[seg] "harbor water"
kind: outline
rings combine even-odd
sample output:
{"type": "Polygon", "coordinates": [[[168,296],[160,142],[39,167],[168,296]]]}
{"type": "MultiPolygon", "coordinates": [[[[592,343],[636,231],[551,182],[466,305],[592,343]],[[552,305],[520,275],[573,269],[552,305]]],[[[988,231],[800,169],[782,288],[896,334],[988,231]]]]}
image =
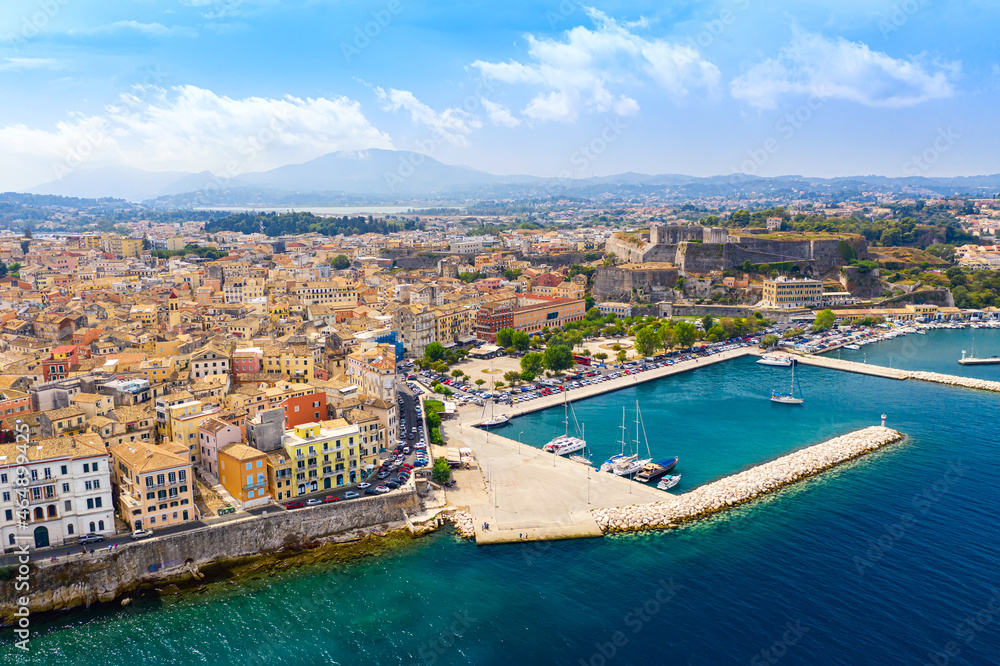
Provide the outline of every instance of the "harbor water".
{"type": "MultiPolygon", "coordinates": [[[[585,540],[478,547],[445,531],[416,541],[390,555],[340,564],[313,565],[256,579],[208,585],[202,592],[140,600],[128,607],[74,612],[35,621],[27,656],[5,643],[0,664],[200,663],[209,664],[587,664],[995,664],[1000,662],[1000,462],[996,432],[1000,395],[920,382],[891,380],[811,367],[799,367],[804,406],[772,405],[770,389],[787,390],[790,370],[764,367],[744,358],[596,397],[573,405],[597,459],[617,452],[623,405],[632,438],[637,399],[654,459],[680,455],[681,492],[788,452],[888,418],[887,425],[910,435],[908,440],[714,518],[671,531],[585,540]]],[[[511,420],[502,434],[538,447],[563,430],[562,406],[511,420]]],[[[932,339],[957,333],[941,331],[919,348],[921,368],[960,374],[953,349],[932,339]]],[[[868,345],[868,363],[877,362],[876,345],[868,345]]]]}

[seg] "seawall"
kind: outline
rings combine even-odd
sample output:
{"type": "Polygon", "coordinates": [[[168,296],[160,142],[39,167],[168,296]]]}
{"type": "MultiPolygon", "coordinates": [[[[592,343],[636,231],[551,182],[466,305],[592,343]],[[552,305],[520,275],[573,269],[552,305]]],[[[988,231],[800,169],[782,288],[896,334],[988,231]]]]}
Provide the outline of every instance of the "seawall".
{"type": "Polygon", "coordinates": [[[593,510],[595,519],[605,533],[669,527],[718,512],[748,501],[902,439],[904,435],[894,430],[880,426],[873,426],[803,449],[737,474],[722,479],[661,502],[593,510]]]}
{"type": "Polygon", "coordinates": [[[123,543],[116,550],[99,549],[90,555],[65,557],[54,563],[45,561],[31,562],[28,591],[17,591],[14,579],[0,582],[0,623],[10,622],[19,596],[28,596],[30,612],[43,612],[111,601],[139,585],[178,576],[188,571],[197,576],[197,567],[219,561],[311,546],[348,530],[405,521],[406,515],[418,512],[421,506],[415,491],[409,491],[289,511],[279,510],[263,515],[143,541],[123,543]]]}

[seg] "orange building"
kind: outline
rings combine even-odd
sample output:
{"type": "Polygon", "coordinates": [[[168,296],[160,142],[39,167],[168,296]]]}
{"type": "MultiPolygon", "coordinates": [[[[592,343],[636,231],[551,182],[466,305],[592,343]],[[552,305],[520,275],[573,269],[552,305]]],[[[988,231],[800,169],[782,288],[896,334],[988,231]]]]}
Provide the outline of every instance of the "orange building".
{"type": "Polygon", "coordinates": [[[545,328],[553,329],[562,327],[565,323],[583,320],[585,315],[585,301],[581,299],[569,299],[533,295],[519,300],[524,304],[513,309],[513,319],[512,328],[516,331],[523,331],[531,334],[540,332],[545,328]]]}
{"type": "Polygon", "coordinates": [[[270,503],[271,497],[268,488],[267,454],[245,444],[237,443],[225,447],[218,452],[220,482],[243,509],[270,503]]]}
{"type": "Polygon", "coordinates": [[[326,420],[327,412],[326,395],[325,390],[286,398],[281,404],[285,413],[285,429],[292,429],[305,423],[326,420]]]}

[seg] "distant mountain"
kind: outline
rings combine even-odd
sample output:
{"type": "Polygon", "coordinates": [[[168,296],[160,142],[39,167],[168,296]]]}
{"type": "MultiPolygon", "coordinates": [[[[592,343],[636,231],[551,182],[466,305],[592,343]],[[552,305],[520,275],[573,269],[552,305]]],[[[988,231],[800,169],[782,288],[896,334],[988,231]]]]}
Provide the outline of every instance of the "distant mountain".
{"type": "Polygon", "coordinates": [[[84,165],[75,169],[61,178],[30,189],[29,193],[84,198],[103,198],[108,197],[137,202],[172,194],[177,194],[194,188],[186,187],[178,189],[172,186],[193,174],[175,171],[153,172],[126,166],[103,166],[89,167],[84,165]]]}
{"type": "Polygon", "coordinates": [[[304,163],[288,165],[261,172],[242,174],[224,182],[210,173],[152,172],[126,167],[80,167],[63,178],[32,189],[33,193],[81,197],[115,197],[132,201],[148,201],[158,207],[182,208],[196,206],[283,206],[338,205],[503,198],[611,197],[616,198],[647,197],[668,200],[702,197],[788,198],[797,195],[848,197],[871,191],[919,196],[963,194],[988,197],[1000,191],[1000,175],[946,178],[862,176],[823,178],[791,175],[767,178],[737,174],[709,177],[697,177],[678,174],[650,175],[632,172],[584,179],[559,179],[520,175],[500,176],[467,167],[450,165],[416,152],[373,149],[330,153],[304,163]]]}

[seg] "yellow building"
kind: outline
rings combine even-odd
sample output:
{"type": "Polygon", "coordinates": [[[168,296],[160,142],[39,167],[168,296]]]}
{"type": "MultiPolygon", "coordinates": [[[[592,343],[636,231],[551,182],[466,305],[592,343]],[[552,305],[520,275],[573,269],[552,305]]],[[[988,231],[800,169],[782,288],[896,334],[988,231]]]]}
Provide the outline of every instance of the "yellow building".
{"type": "Polygon", "coordinates": [[[219,474],[219,481],[242,508],[251,508],[272,501],[268,487],[267,454],[243,443],[235,443],[218,450],[219,474]]]}
{"type": "Polygon", "coordinates": [[[153,304],[137,304],[130,308],[129,316],[130,320],[138,321],[145,325],[151,326],[157,324],[157,306],[153,304]]]}
{"type": "Polygon", "coordinates": [[[340,419],[325,423],[330,427],[324,427],[318,422],[305,423],[285,432],[283,439],[284,455],[268,455],[268,485],[276,489],[275,499],[284,500],[319,491],[336,488],[357,482],[365,475],[361,460],[361,439],[359,427],[340,419]],[[291,461],[291,478],[279,478],[277,472],[285,466],[285,461],[291,461]],[[279,486],[279,480],[288,482],[279,486]]]}
{"type": "Polygon", "coordinates": [[[263,347],[262,366],[262,372],[276,374],[287,374],[290,380],[294,382],[310,382],[314,377],[314,357],[313,352],[308,346],[303,344],[283,346],[268,344],[263,347]]]}
{"type": "Polygon", "coordinates": [[[171,357],[165,358],[152,358],[140,363],[139,370],[151,384],[164,383],[174,371],[174,363],[171,357]]]}
{"type": "Polygon", "coordinates": [[[817,307],[821,305],[823,296],[823,287],[821,281],[809,279],[791,279],[783,276],[772,279],[765,279],[763,283],[763,296],[760,306],[780,309],[817,307]]]}
{"type": "Polygon", "coordinates": [[[183,523],[197,518],[193,495],[193,473],[191,463],[182,455],[175,454],[165,447],[149,443],[123,443],[111,449],[112,462],[119,517],[133,529],[155,529],[183,523]]]}
{"type": "Polygon", "coordinates": [[[170,442],[188,449],[190,462],[195,463],[200,463],[199,430],[201,423],[208,418],[214,416],[219,412],[218,408],[205,406],[200,400],[191,400],[167,407],[167,417],[169,421],[170,442]]]}
{"type": "Polygon", "coordinates": [[[129,238],[117,236],[106,236],[101,238],[101,249],[105,252],[113,254],[119,258],[139,257],[142,252],[142,239],[136,238],[129,238]]]}

